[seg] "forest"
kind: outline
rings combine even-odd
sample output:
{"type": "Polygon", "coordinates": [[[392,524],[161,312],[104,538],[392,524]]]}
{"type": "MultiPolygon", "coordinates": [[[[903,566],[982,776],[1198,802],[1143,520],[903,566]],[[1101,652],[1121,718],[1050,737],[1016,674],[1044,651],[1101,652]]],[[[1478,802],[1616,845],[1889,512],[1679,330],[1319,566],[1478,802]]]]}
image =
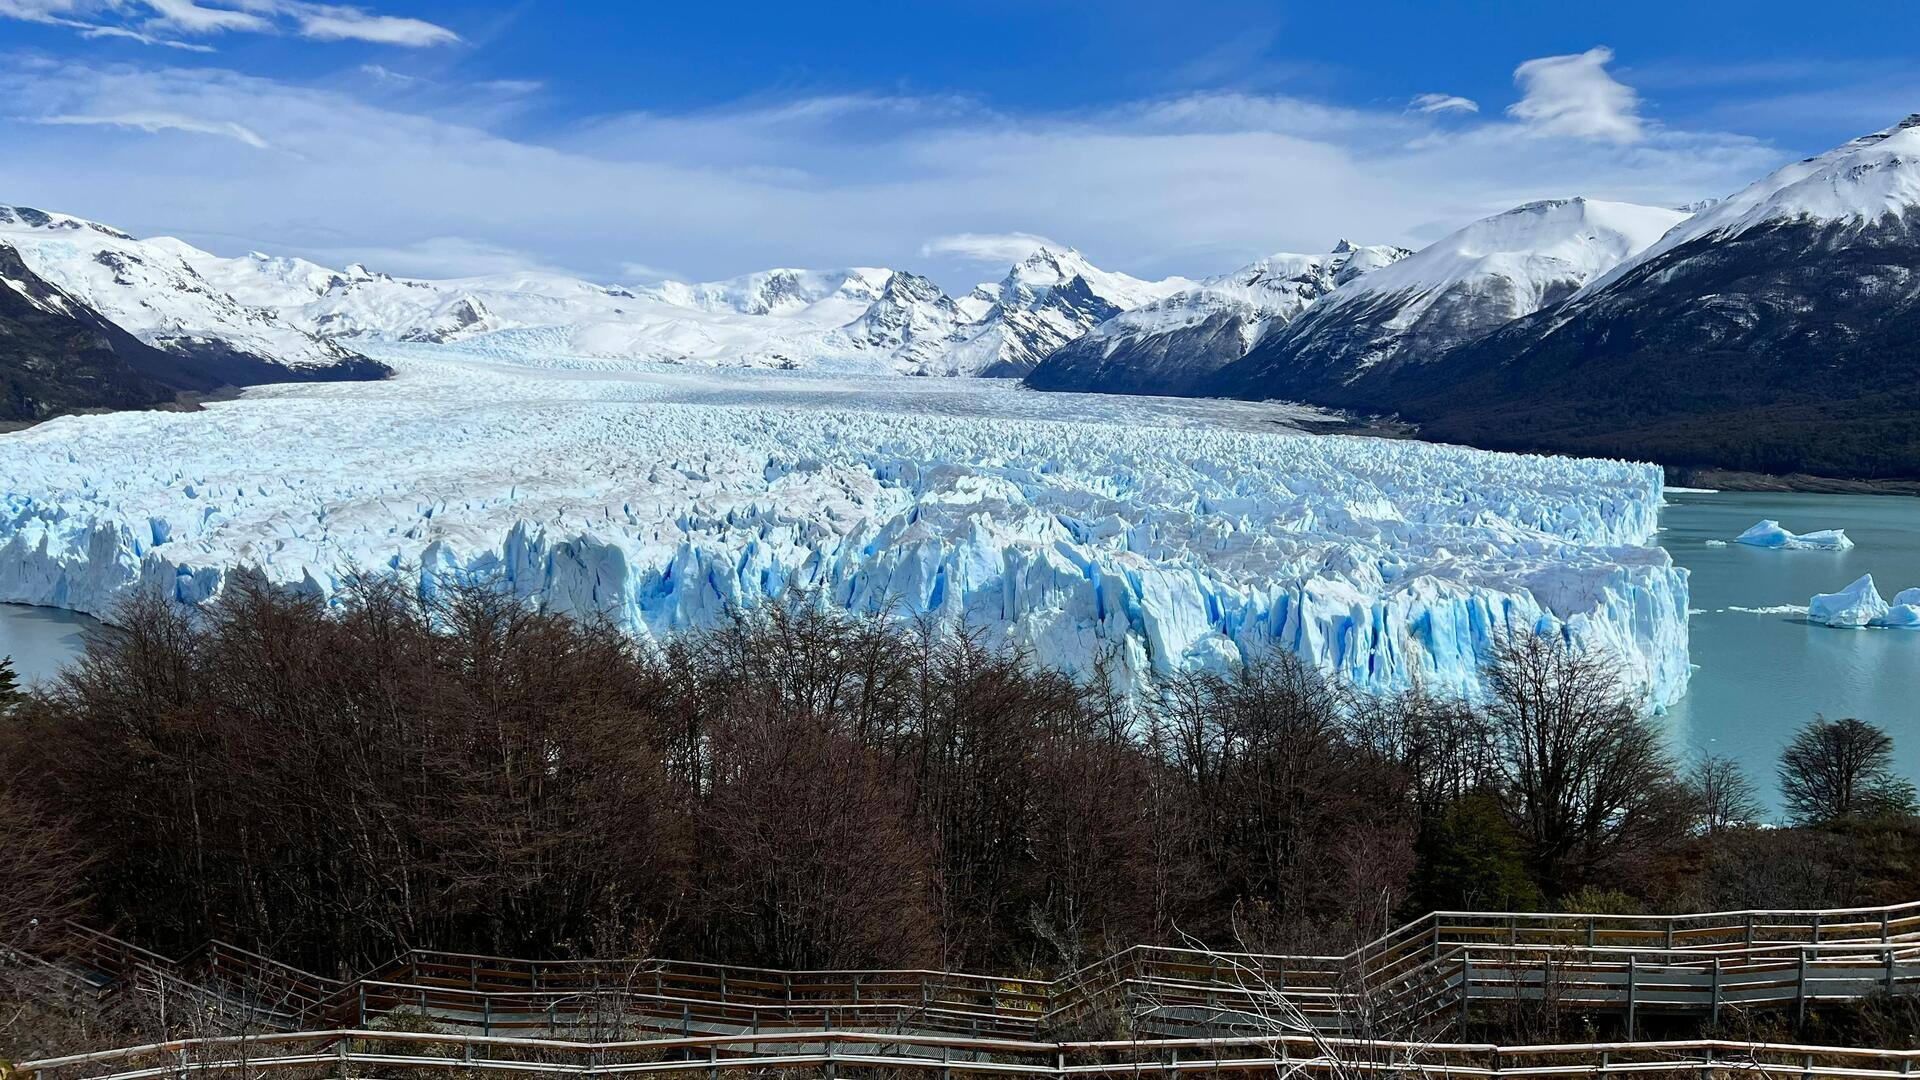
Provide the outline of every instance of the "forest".
{"type": "Polygon", "coordinates": [[[1890,737],[1857,719],[1811,720],[1779,764],[1786,819],[1767,821],[1750,779],[1724,759],[1676,760],[1606,658],[1543,635],[1509,638],[1489,657],[1485,701],[1352,695],[1283,652],[1229,674],[1183,674],[1131,698],[1112,693],[1101,670],[1079,680],[947,627],[841,613],[801,596],[658,642],[638,643],[611,626],[536,611],[485,585],[447,590],[429,604],[386,578],[367,578],[332,603],[243,583],[200,610],[148,598],[129,605],[57,682],[9,695],[0,722],[0,945],[30,944],[36,929],[68,917],[175,955],[214,935],[318,972],[353,973],[413,946],[537,957],[656,955],[790,967],[924,966],[1007,974],[1054,974],[1137,942],[1173,942],[1262,951],[1340,952],[1428,909],[1639,911],[1850,905],[1912,900],[1920,855],[1913,787],[1890,772],[1890,737]]]}

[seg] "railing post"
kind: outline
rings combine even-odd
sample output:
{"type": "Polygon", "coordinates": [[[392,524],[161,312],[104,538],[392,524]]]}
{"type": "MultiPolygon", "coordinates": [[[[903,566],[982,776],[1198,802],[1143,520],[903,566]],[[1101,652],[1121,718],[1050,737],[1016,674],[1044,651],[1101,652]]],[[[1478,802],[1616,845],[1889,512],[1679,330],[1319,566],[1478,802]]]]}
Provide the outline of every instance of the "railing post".
{"type": "Polygon", "coordinates": [[[1713,960],[1711,984],[1711,1024],[1717,1028],[1720,1016],[1722,991],[1722,958],[1717,956],[1713,960]]]}
{"type": "Polygon", "coordinates": [[[1628,1041],[1634,1041],[1636,1030],[1636,995],[1637,955],[1629,954],[1626,981],[1626,1037],[1628,1041]]]}
{"type": "Polygon", "coordinates": [[[835,1042],[830,1036],[825,1043],[826,1062],[824,1075],[829,1080],[834,1080],[836,1071],[835,1050],[835,1042]]]}
{"type": "Polygon", "coordinates": [[[367,1026],[366,985],[363,981],[358,986],[358,1026],[363,1029],[367,1026]]]}
{"type": "Polygon", "coordinates": [[[1796,984],[1796,1034],[1804,1029],[1807,1009],[1807,982],[1808,950],[1803,947],[1800,952],[1796,984]]]}
{"type": "Polygon", "coordinates": [[[1468,1025],[1472,974],[1471,957],[1469,952],[1463,950],[1461,963],[1460,996],[1460,1026],[1463,1040],[1465,1038],[1468,1025]]]}
{"type": "Polygon", "coordinates": [[[1889,995],[1894,993],[1896,985],[1896,970],[1895,951],[1890,945],[1885,951],[1885,989],[1889,995]]]}
{"type": "Polygon", "coordinates": [[[348,1040],[342,1038],[336,1044],[337,1066],[337,1080],[347,1080],[349,1075],[348,1052],[348,1040]]]}

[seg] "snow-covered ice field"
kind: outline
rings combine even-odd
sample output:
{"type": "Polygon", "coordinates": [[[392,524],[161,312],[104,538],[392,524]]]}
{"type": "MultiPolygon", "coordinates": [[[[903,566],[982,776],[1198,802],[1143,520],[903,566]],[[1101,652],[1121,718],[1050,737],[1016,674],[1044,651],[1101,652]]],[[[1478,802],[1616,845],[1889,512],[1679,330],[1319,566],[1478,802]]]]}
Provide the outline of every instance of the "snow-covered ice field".
{"type": "Polygon", "coordinates": [[[189,602],[212,595],[237,566],[259,565],[271,579],[326,593],[352,568],[402,568],[429,589],[447,574],[486,574],[557,610],[606,612],[641,637],[707,622],[729,606],[809,588],[850,609],[940,612],[1029,647],[1038,661],[1080,668],[1111,647],[1136,678],[1288,648],[1370,689],[1473,690],[1477,655],[1502,630],[1546,625],[1616,651],[1653,704],[1674,702],[1687,684],[1686,576],[1651,542],[1662,490],[1653,466],[1493,454],[1414,442],[1289,433],[1308,410],[1237,402],[1040,394],[998,381],[638,366],[606,371],[604,362],[488,356],[441,345],[368,349],[399,372],[391,382],[265,387],[194,413],[134,413],[64,418],[0,438],[0,599],[110,616],[119,599],[147,585],[189,602]]]}

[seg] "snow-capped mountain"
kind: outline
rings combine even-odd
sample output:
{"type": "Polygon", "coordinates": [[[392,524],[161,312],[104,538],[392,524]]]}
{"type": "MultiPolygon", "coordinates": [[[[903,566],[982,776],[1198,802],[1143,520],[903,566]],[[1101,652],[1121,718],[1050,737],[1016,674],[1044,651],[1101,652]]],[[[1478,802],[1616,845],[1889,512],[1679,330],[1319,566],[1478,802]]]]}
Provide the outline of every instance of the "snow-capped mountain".
{"type": "Polygon", "coordinates": [[[208,280],[244,302],[273,310],[291,324],[326,339],[452,343],[509,356],[561,353],[593,358],[730,366],[790,367],[826,364],[905,374],[1022,374],[1042,355],[1109,316],[1189,284],[1180,278],[1155,283],[1097,269],[1072,249],[1043,248],[1012,268],[1000,282],[982,285],[958,302],[927,278],[896,269],[868,267],[829,271],[782,268],[702,284],[673,281],[633,288],[605,286],[557,274],[523,273],[443,280],[411,279],[373,272],[356,264],[338,272],[307,261],[256,254],[224,259],[176,241],[157,241],[208,280]]]}
{"type": "Polygon", "coordinates": [[[1243,359],[1221,371],[1216,386],[1236,394],[1287,397],[1342,396],[1338,389],[1359,379],[1390,376],[1403,365],[1433,361],[1449,349],[1565,299],[1653,243],[1687,216],[1676,210],[1581,198],[1533,202],[1476,222],[1394,264],[1358,277],[1331,293],[1280,332],[1267,335],[1243,359]]]}
{"type": "Polygon", "coordinates": [[[272,309],[245,304],[204,278],[180,253],[177,241],[142,241],[116,229],[79,218],[22,207],[0,206],[0,240],[15,250],[24,265],[74,299],[156,349],[196,361],[221,383],[242,384],[296,379],[381,377],[386,370],[335,342],[322,339],[284,319],[272,309]]]}
{"type": "Polygon", "coordinates": [[[62,412],[85,408],[127,409],[151,407],[173,399],[176,390],[162,380],[179,361],[137,340],[28,268],[11,246],[0,241],[0,421],[37,421],[62,412]]]}
{"type": "Polygon", "coordinates": [[[1041,389],[1162,394],[1189,394],[1220,368],[1241,358],[1262,336],[1291,321],[1314,302],[1345,283],[1410,255],[1406,249],[1386,246],[1357,247],[1343,240],[1327,255],[1276,254],[1115,316],[1050,353],[1027,378],[1028,385],[1041,389]]]}
{"type": "Polygon", "coordinates": [[[1010,377],[1025,376],[1052,352],[1110,318],[1194,286],[1192,281],[1175,277],[1152,282],[1097,269],[1074,249],[1041,246],[1020,262],[999,283],[982,283],[957,305],[961,311],[977,320],[962,344],[947,352],[949,373],[1010,377]]]}
{"type": "Polygon", "coordinates": [[[1491,444],[1650,456],[1669,463],[1846,476],[1912,476],[1920,472],[1920,333],[1920,119],[1919,113],[1892,127],[1783,168],[1684,222],[1553,310],[1515,324],[1448,357],[1446,379],[1416,379],[1394,389],[1391,402],[1437,436],[1491,444]]]}

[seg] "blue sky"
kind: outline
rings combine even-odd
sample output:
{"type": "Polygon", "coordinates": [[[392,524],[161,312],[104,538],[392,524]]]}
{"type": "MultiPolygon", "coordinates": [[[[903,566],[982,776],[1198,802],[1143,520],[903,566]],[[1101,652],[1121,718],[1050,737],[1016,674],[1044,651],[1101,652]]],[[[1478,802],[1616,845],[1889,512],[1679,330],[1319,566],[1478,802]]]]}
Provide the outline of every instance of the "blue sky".
{"type": "Polygon", "coordinates": [[[1739,3],[1170,3],[760,4],[313,2],[309,0],[0,0],[0,199],[80,213],[144,234],[174,234],[227,255],[255,249],[432,276],[544,267],[606,280],[718,277],[774,265],[902,264],[956,286],[984,277],[1040,237],[1078,246],[1099,264],[1144,275],[1216,273],[1273,250],[1322,250],[1339,239],[1416,244],[1526,199],[1577,194],[1671,204],[1728,192],[1772,167],[1920,111],[1920,5],[1739,3]]]}

